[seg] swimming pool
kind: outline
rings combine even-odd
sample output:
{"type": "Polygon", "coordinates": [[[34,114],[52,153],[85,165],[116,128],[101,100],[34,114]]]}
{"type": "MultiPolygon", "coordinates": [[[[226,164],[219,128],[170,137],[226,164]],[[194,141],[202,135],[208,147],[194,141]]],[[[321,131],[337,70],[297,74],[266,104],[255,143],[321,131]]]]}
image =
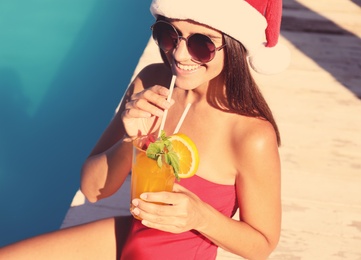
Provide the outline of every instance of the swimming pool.
{"type": "Polygon", "coordinates": [[[67,0],[56,1],[38,0],[3,0],[0,4],[0,109],[0,196],[1,200],[0,221],[0,246],[32,236],[59,228],[74,194],[79,186],[79,172],[83,161],[111,118],[150,35],[149,27],[153,20],[149,10],[149,2],[140,5],[137,1],[126,0],[122,1],[84,0],[77,1],[67,0]]]}

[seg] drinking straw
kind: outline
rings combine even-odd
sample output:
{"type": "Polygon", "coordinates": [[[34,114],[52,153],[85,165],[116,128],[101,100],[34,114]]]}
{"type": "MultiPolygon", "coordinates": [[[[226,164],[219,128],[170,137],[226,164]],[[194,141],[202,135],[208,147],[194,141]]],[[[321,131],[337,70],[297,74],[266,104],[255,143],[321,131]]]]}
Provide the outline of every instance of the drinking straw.
{"type": "Polygon", "coordinates": [[[184,111],[183,112],[183,113],[173,133],[174,134],[176,134],[179,130],[188,112],[191,105],[191,103],[188,103],[184,111]]]}
{"type": "MultiPolygon", "coordinates": [[[[169,93],[167,99],[168,103],[170,101],[173,91],[176,78],[175,74],[174,76],[173,74],[171,81],[169,89],[169,93]]],[[[165,124],[166,116],[167,118],[168,109],[165,109],[164,111],[164,115],[163,115],[159,131],[158,136],[159,139],[162,130],[163,130],[165,124]]]]}

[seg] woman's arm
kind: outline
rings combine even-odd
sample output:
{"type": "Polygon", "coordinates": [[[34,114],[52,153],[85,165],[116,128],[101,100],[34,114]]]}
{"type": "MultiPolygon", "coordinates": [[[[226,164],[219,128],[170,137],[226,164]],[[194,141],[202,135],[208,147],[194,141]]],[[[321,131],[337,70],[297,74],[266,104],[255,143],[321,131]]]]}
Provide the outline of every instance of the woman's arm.
{"type": "Polygon", "coordinates": [[[130,136],[133,138],[139,134],[146,134],[150,131],[155,131],[154,125],[163,114],[164,109],[169,108],[172,104],[165,100],[169,92],[167,88],[155,84],[163,81],[155,81],[154,78],[160,79],[165,77],[166,73],[159,69],[164,67],[164,65],[159,64],[149,66],[142,71],[135,79],[128,89],[121,103],[117,113],[102,135],[89,156],[83,165],[81,172],[81,190],[90,202],[94,202],[111,195],[117,191],[124,182],[131,169],[132,157],[132,145],[130,136]],[[154,72],[162,72],[162,78],[154,72]]]}
{"type": "Polygon", "coordinates": [[[83,165],[81,172],[81,190],[90,202],[95,202],[101,199],[109,196],[115,193],[121,186],[124,182],[131,169],[132,153],[132,143],[122,137],[117,143],[107,150],[101,153],[89,156],[83,165]]]}
{"type": "Polygon", "coordinates": [[[125,102],[134,90],[134,83],[128,89],[121,103],[118,111],[108,126],[103,133],[83,165],[81,172],[81,190],[90,202],[95,202],[103,198],[110,196],[118,190],[125,180],[131,168],[132,144],[125,138],[126,134],[122,120],[122,114],[125,109],[125,102]]]}
{"type": "Polygon", "coordinates": [[[246,138],[242,138],[242,142],[233,142],[239,145],[234,147],[238,162],[238,175],[236,179],[237,196],[239,207],[240,221],[228,219],[211,207],[202,207],[205,211],[206,221],[197,229],[219,246],[226,250],[239,255],[248,259],[266,259],[275,248],[279,241],[281,225],[281,197],[280,162],[276,137],[272,126],[266,122],[262,122],[260,127],[254,128],[246,138]]]}

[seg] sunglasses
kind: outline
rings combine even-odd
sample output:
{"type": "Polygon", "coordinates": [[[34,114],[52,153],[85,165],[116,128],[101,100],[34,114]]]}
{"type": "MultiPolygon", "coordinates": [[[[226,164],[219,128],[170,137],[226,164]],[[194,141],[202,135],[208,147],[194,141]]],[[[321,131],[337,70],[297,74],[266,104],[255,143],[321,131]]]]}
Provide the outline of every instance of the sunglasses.
{"type": "Polygon", "coordinates": [[[175,27],[171,24],[162,20],[160,20],[151,26],[152,32],[152,36],[155,41],[160,48],[165,52],[167,52],[177,47],[181,39],[185,40],[188,51],[194,61],[200,63],[206,63],[211,61],[215,57],[215,52],[220,50],[226,46],[225,44],[217,48],[209,37],[205,35],[197,33],[190,35],[186,38],[180,35],[175,27]]]}

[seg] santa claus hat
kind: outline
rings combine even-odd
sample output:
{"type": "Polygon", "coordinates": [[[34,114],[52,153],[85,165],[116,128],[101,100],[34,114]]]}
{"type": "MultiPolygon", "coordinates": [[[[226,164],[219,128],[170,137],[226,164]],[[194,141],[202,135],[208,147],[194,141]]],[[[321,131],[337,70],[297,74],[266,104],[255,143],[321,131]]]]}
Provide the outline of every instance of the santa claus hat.
{"type": "Polygon", "coordinates": [[[150,9],[151,13],[156,17],[160,15],[168,18],[185,20],[189,19],[199,23],[207,25],[224,33],[241,42],[247,51],[248,55],[249,64],[256,72],[264,74],[271,74],[278,73],[284,70],[288,67],[290,59],[290,54],[288,49],[283,45],[277,42],[279,37],[282,12],[282,0],[224,0],[220,2],[209,0],[153,0],[150,9]]]}

